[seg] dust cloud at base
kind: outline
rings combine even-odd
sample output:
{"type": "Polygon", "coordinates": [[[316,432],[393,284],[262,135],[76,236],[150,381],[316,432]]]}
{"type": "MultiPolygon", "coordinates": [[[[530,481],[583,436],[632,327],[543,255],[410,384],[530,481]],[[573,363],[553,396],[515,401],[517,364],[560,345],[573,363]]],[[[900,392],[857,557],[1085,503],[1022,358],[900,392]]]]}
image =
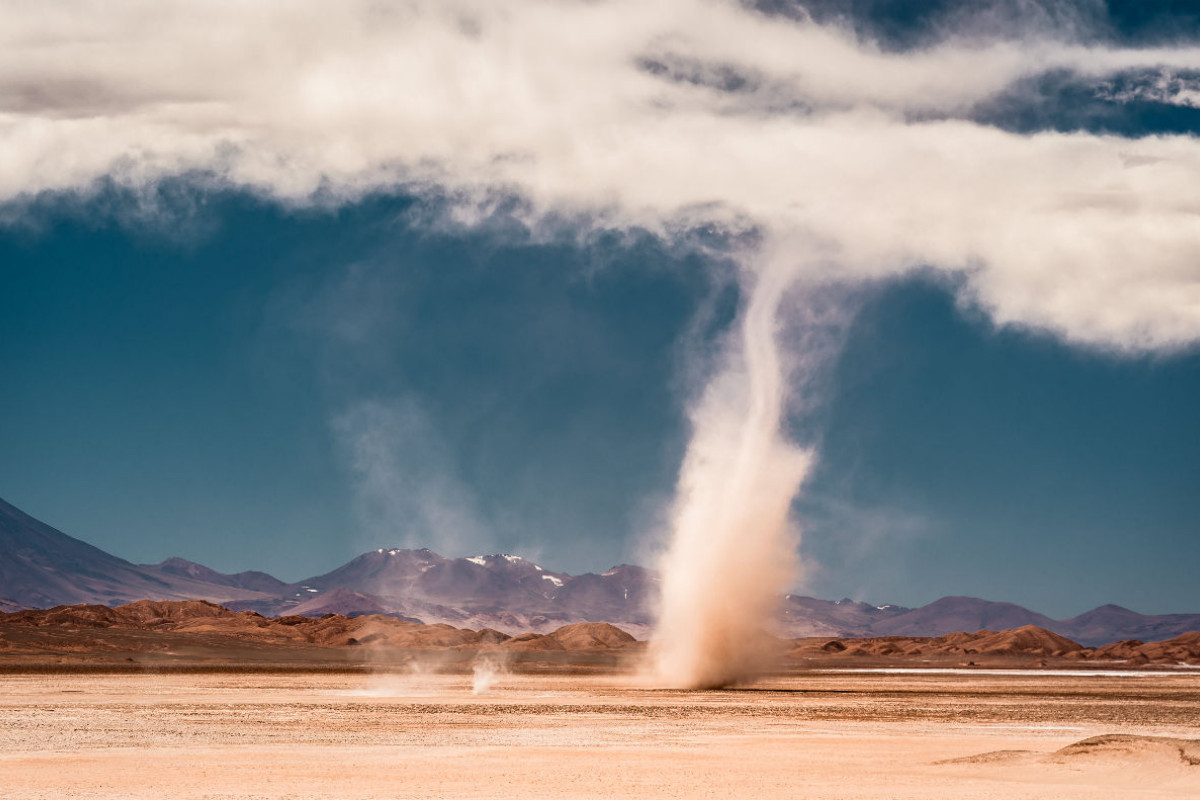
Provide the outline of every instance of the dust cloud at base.
{"type": "Polygon", "coordinates": [[[787,270],[769,267],[758,273],[726,363],[712,380],[692,414],[693,435],[681,469],[673,512],[671,542],[661,561],[662,583],[658,624],[650,652],[647,678],[655,683],[676,688],[715,688],[753,679],[762,669],[767,647],[762,627],[797,574],[798,533],[789,520],[789,507],[813,461],[813,453],[789,443],[780,435],[787,383],[776,333],[778,309],[790,282],[787,270]]]}

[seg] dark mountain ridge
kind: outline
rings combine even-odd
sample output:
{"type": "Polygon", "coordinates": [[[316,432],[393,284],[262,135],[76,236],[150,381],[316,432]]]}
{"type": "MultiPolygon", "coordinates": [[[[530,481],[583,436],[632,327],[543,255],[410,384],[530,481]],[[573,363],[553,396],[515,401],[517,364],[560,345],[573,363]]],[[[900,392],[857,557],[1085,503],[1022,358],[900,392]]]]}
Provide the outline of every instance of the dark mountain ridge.
{"type": "MultiPolygon", "coordinates": [[[[624,564],[598,574],[573,575],[549,570],[519,555],[497,554],[448,559],[428,549],[377,548],[329,572],[289,584],[261,571],[226,574],[178,557],[153,565],[135,565],[58,531],[0,500],[0,611],[83,603],[112,606],[140,600],[205,600],[268,616],[341,614],[350,616],[381,614],[405,620],[516,632],[546,632],[577,622],[613,622],[642,639],[651,635],[658,576],[652,569],[624,564]]],[[[1200,614],[1144,615],[1110,604],[1066,620],[1055,620],[1017,605],[959,596],[942,598],[919,609],[786,595],[774,624],[776,634],[791,637],[941,636],[958,631],[1003,630],[1033,625],[1093,647],[1124,640],[1161,641],[1200,629],[1200,614]]]]}
{"type": "MultiPolygon", "coordinates": [[[[203,597],[218,602],[265,597],[263,593],[238,587],[230,583],[216,584],[202,578],[133,564],[67,535],[0,500],[0,593],[9,603],[26,607],[46,607],[67,603],[98,603],[113,605],[144,598],[179,600],[203,597]]],[[[195,564],[203,573],[212,571],[195,564]]]]}
{"type": "Polygon", "coordinates": [[[142,568],[162,574],[168,574],[200,581],[266,593],[279,593],[285,590],[287,586],[284,582],[266,573],[258,571],[245,571],[233,574],[223,574],[205,566],[179,557],[171,557],[156,565],[138,565],[142,568]]]}

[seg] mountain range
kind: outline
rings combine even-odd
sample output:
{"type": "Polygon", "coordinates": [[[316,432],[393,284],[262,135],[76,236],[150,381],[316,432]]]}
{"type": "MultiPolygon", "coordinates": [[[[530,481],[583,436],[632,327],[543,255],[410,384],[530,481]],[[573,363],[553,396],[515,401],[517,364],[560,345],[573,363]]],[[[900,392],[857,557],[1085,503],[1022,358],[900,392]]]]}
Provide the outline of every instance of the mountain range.
{"type": "MultiPolygon", "coordinates": [[[[208,600],[236,610],[251,610],[267,616],[302,616],[383,614],[405,620],[475,629],[490,628],[510,633],[551,631],[576,622],[610,622],[643,639],[651,634],[658,577],[654,571],[625,563],[600,574],[573,575],[548,569],[518,555],[501,554],[448,559],[428,549],[380,548],[363,554],[330,572],[290,584],[257,570],[228,575],[178,557],[155,564],[133,564],[56,530],[0,499],[0,612],[83,603],[113,606],[140,600],[208,600]]],[[[1144,615],[1110,604],[1066,620],[1056,620],[1014,604],[964,597],[945,597],[918,609],[789,595],[782,600],[775,627],[778,634],[790,637],[940,636],[957,631],[998,630],[1034,625],[1093,647],[1127,639],[1162,640],[1200,629],[1200,614],[1144,615]]]]}

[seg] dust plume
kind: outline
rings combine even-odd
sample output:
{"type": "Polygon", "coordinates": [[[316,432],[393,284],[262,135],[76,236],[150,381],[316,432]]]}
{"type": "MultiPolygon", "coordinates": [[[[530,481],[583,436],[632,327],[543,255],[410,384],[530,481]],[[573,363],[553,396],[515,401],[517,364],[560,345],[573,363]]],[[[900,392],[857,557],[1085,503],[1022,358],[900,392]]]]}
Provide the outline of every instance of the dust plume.
{"type": "Polygon", "coordinates": [[[478,654],[472,668],[472,693],[476,695],[487,694],[498,680],[508,672],[508,662],[507,653],[500,651],[483,651],[478,654]]]}
{"type": "Polygon", "coordinates": [[[789,523],[789,506],[812,461],[811,453],[789,444],[779,435],[786,388],[776,336],[776,315],[787,281],[783,270],[776,267],[757,276],[727,367],[709,387],[692,416],[693,436],[681,471],[671,545],[661,564],[663,579],[659,626],[652,653],[655,678],[674,686],[704,688],[721,686],[754,676],[760,660],[758,624],[767,617],[795,574],[795,553],[798,540],[789,523]]]}
{"type": "Polygon", "coordinates": [[[333,428],[354,476],[355,510],[363,532],[360,547],[368,548],[399,543],[411,549],[433,542],[441,548],[460,553],[483,548],[490,539],[470,493],[455,476],[451,460],[428,415],[410,398],[398,397],[386,402],[360,401],[335,419],[333,428]]]}

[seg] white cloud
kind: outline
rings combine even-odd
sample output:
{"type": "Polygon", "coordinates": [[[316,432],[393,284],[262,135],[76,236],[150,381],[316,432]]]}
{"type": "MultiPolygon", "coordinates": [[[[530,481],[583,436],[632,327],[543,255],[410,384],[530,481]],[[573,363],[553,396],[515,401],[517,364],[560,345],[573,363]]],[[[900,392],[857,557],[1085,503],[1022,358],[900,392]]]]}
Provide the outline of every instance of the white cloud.
{"type": "Polygon", "coordinates": [[[1163,70],[1154,75],[1152,80],[1147,80],[1131,85],[1118,86],[1116,82],[1110,82],[1098,88],[1097,95],[1101,98],[1115,102],[1125,103],[1135,101],[1147,101],[1192,108],[1200,108],[1200,78],[1194,75],[1179,75],[1169,70],[1163,70]]]}
{"type": "Polygon", "coordinates": [[[254,3],[205,2],[182,5],[126,2],[6,3],[0,41],[0,200],[50,190],[84,189],[102,175],[133,186],[197,170],[290,202],[355,197],[370,190],[401,185],[471,200],[504,190],[521,194],[532,215],[568,213],[598,224],[659,229],[697,221],[756,226],[775,237],[778,258],[796,258],[795,271],[832,279],[879,276],[926,264],[967,274],[966,290],[1000,322],[1040,326],[1079,342],[1133,349],[1179,346],[1200,337],[1200,142],[1194,137],[1152,137],[1134,140],[1076,134],[1016,135],[962,121],[912,122],[913,116],[952,113],[997,93],[1019,78],[1058,66],[1098,76],[1136,67],[1200,68],[1198,48],[1122,50],[1033,39],[986,42],[949,39],[929,50],[885,54],[837,29],[763,15],[716,0],[572,2],[567,0],[254,3]],[[740,92],[721,91],[709,79],[735,73],[749,77],[740,92]],[[661,73],[684,65],[688,80],[661,73]]]}

